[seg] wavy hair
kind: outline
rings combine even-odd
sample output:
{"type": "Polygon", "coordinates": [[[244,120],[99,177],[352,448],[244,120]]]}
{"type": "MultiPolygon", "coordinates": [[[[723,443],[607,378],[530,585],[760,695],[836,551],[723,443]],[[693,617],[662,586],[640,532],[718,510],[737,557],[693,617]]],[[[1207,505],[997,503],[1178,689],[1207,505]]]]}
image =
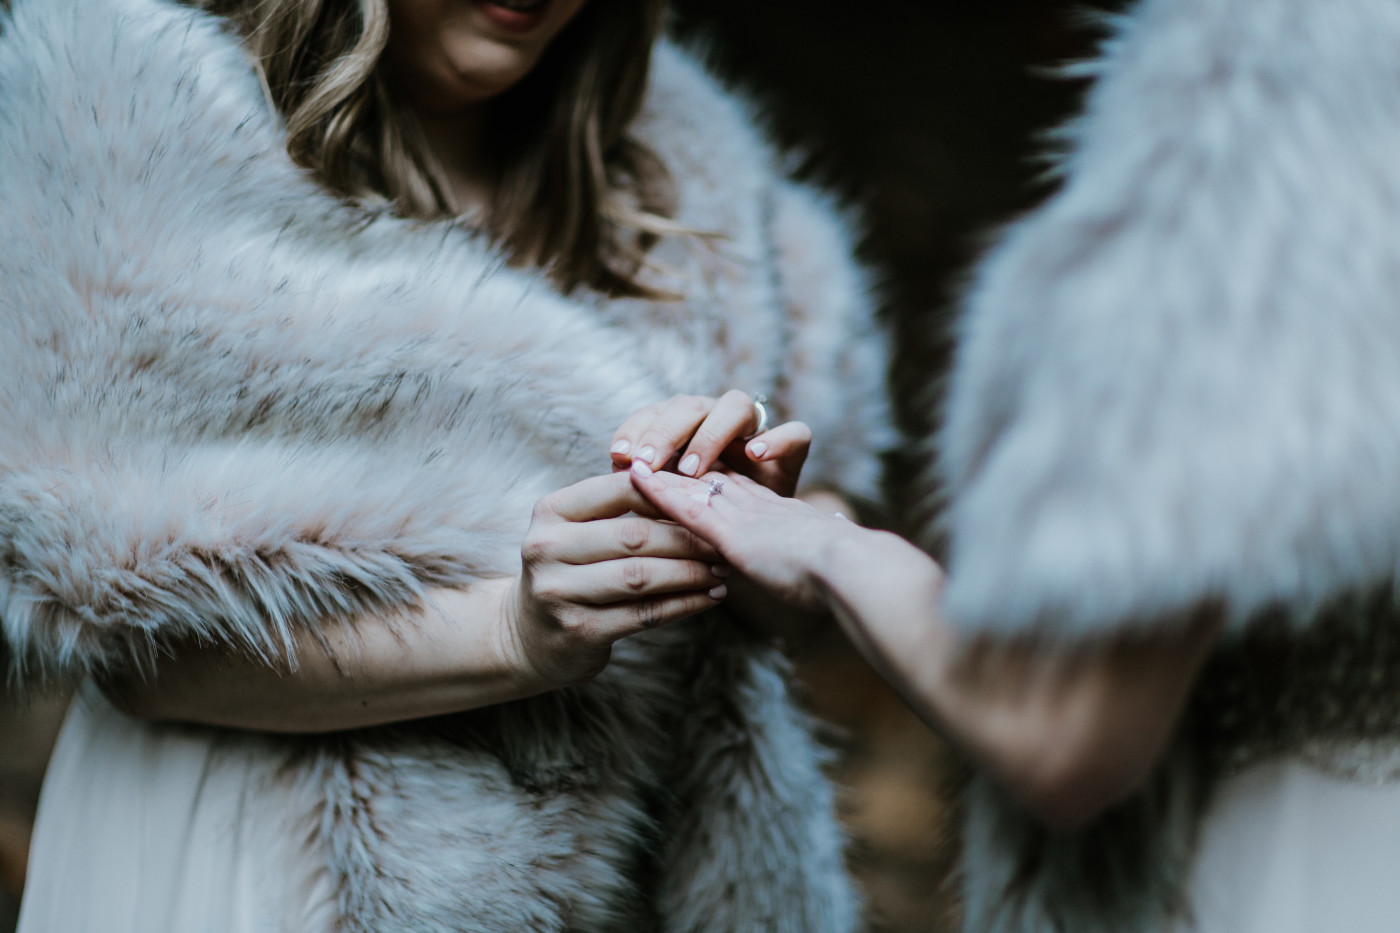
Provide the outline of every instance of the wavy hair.
{"type": "MultiPolygon", "coordinates": [[[[565,293],[584,286],[614,296],[659,296],[638,280],[656,238],[683,231],[674,223],[675,195],[670,175],[657,155],[627,132],[642,104],[654,45],[663,27],[666,0],[596,0],[585,5],[524,80],[487,104],[485,145],[496,176],[483,227],[514,264],[540,266],[565,293]]],[[[258,63],[269,96],[285,122],[288,154],[337,194],[363,202],[387,204],[403,216],[434,220],[453,216],[445,178],[412,114],[392,101],[381,63],[390,31],[388,0],[194,0],[196,5],[228,18],[238,27],[258,63]]]]}

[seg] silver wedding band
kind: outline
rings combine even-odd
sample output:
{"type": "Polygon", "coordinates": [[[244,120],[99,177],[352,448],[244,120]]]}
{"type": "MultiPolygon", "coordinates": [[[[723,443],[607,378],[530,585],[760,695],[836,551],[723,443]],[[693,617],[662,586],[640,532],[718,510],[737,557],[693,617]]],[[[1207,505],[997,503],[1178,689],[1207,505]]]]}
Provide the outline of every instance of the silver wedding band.
{"type": "Polygon", "coordinates": [[[757,420],[757,427],[753,432],[743,438],[746,441],[767,431],[770,426],[770,416],[767,397],[760,393],[753,393],[751,397],[755,415],[757,420]]]}

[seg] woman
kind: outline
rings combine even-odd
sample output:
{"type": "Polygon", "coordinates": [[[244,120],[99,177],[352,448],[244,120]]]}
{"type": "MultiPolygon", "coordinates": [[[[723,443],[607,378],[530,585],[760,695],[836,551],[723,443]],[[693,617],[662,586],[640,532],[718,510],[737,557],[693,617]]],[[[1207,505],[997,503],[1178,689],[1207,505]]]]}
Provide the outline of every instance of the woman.
{"type": "Polygon", "coordinates": [[[1400,857],[1400,649],[1394,601],[1395,568],[1400,565],[1400,326],[1400,241],[1396,237],[1400,15],[1393,4],[1371,0],[1223,4],[1208,0],[1146,0],[1118,22],[1063,168],[1063,189],[1007,235],[982,265],[962,322],[936,471],[947,501],[948,579],[909,545],[824,518],[732,479],[718,491],[641,470],[637,484],[740,568],[806,604],[832,603],[918,708],[962,742],[985,767],[968,794],[966,901],[969,931],[1309,933],[1393,930],[1400,907],[1392,875],[1400,857]]]}
{"type": "Polygon", "coordinates": [[[21,930],[851,930],[857,913],[818,751],[787,693],[782,659],[731,621],[760,610],[729,594],[712,550],[653,517],[625,473],[609,474],[608,436],[628,414],[683,391],[745,433],[758,427],[751,399],[719,392],[739,384],[807,417],[836,439],[809,483],[873,497],[888,424],[879,391],[884,355],[847,235],[822,199],[783,180],[740,105],[671,45],[653,46],[660,3],[228,0],[200,10],[163,0],[15,0],[0,32],[0,292],[5,420],[0,450],[0,620],[19,676],[90,674],[61,736],[40,803],[21,930]]]}

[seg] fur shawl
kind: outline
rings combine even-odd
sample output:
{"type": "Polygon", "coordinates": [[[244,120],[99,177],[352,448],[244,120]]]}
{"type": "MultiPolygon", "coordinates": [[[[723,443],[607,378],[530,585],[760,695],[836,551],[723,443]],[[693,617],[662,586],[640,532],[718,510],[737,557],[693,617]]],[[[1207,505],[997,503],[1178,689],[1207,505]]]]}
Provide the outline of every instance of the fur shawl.
{"type": "MultiPolygon", "coordinates": [[[[1329,602],[1392,584],[1400,561],[1400,297],[1400,8],[1387,0],[1145,0],[1114,24],[1083,119],[1071,130],[1061,192],[1006,234],[984,262],[966,304],[940,447],[940,475],[949,498],[950,615],[969,631],[1067,637],[1166,623],[1205,599],[1225,604],[1233,637],[1266,611],[1309,627],[1329,602]]],[[[1151,789],[1103,825],[1077,839],[1045,842],[984,788],[973,807],[970,924],[977,930],[1148,930],[1189,859],[1200,758],[1185,735],[1151,789]],[[1000,886],[1019,872],[1029,895],[1022,911],[995,909],[1000,886]]]]}
{"type": "MultiPolygon", "coordinates": [[[[539,277],[509,269],[468,230],[381,215],[334,200],[290,163],[247,57],[221,21],[167,0],[16,0],[0,22],[0,623],[17,680],[138,665],[168,644],[189,639],[219,642],[267,659],[284,653],[292,631],[348,624],[360,614],[416,604],[426,589],[515,572],[532,502],[546,492],[606,469],[610,432],[636,407],[680,391],[765,390],[785,414],[809,420],[821,442],[807,480],[875,497],[880,453],[892,440],[882,389],[885,352],[849,233],[822,197],[784,180],[742,106],[675,47],[661,47],[638,133],[668,162],[680,186],[681,224],[723,235],[714,246],[670,239],[655,250],[661,284],[684,292],[680,304],[561,296],[539,277]]],[[[303,817],[339,889],[342,924],[348,930],[850,930],[857,914],[818,752],[788,696],[780,658],[712,617],[623,642],[607,672],[587,686],[436,723],[284,745],[289,769],[317,798],[303,817]]]]}

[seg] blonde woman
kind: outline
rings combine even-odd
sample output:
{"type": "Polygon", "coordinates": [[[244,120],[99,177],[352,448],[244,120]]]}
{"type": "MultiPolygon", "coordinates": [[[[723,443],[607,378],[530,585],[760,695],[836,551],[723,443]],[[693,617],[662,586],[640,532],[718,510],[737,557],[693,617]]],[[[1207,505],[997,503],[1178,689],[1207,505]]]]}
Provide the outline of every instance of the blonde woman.
{"type": "MultiPolygon", "coordinates": [[[[885,357],[847,233],[821,198],[784,180],[739,104],[680,51],[656,40],[664,13],[659,0],[227,0],[198,8],[165,0],[14,0],[0,27],[0,399],[0,624],[21,686],[47,676],[85,676],[44,784],[20,929],[38,931],[846,931],[858,923],[820,754],[788,695],[782,658],[733,620],[762,613],[706,544],[660,520],[617,467],[666,451],[614,433],[654,415],[719,428],[719,447],[757,430],[767,409],[797,412],[829,441],[807,464],[808,487],[872,498],[889,429],[880,388],[885,357]],[[655,404],[683,392],[683,412],[655,404]]],[[[787,493],[807,439],[777,433],[763,462],[727,460],[787,493]]]]}

